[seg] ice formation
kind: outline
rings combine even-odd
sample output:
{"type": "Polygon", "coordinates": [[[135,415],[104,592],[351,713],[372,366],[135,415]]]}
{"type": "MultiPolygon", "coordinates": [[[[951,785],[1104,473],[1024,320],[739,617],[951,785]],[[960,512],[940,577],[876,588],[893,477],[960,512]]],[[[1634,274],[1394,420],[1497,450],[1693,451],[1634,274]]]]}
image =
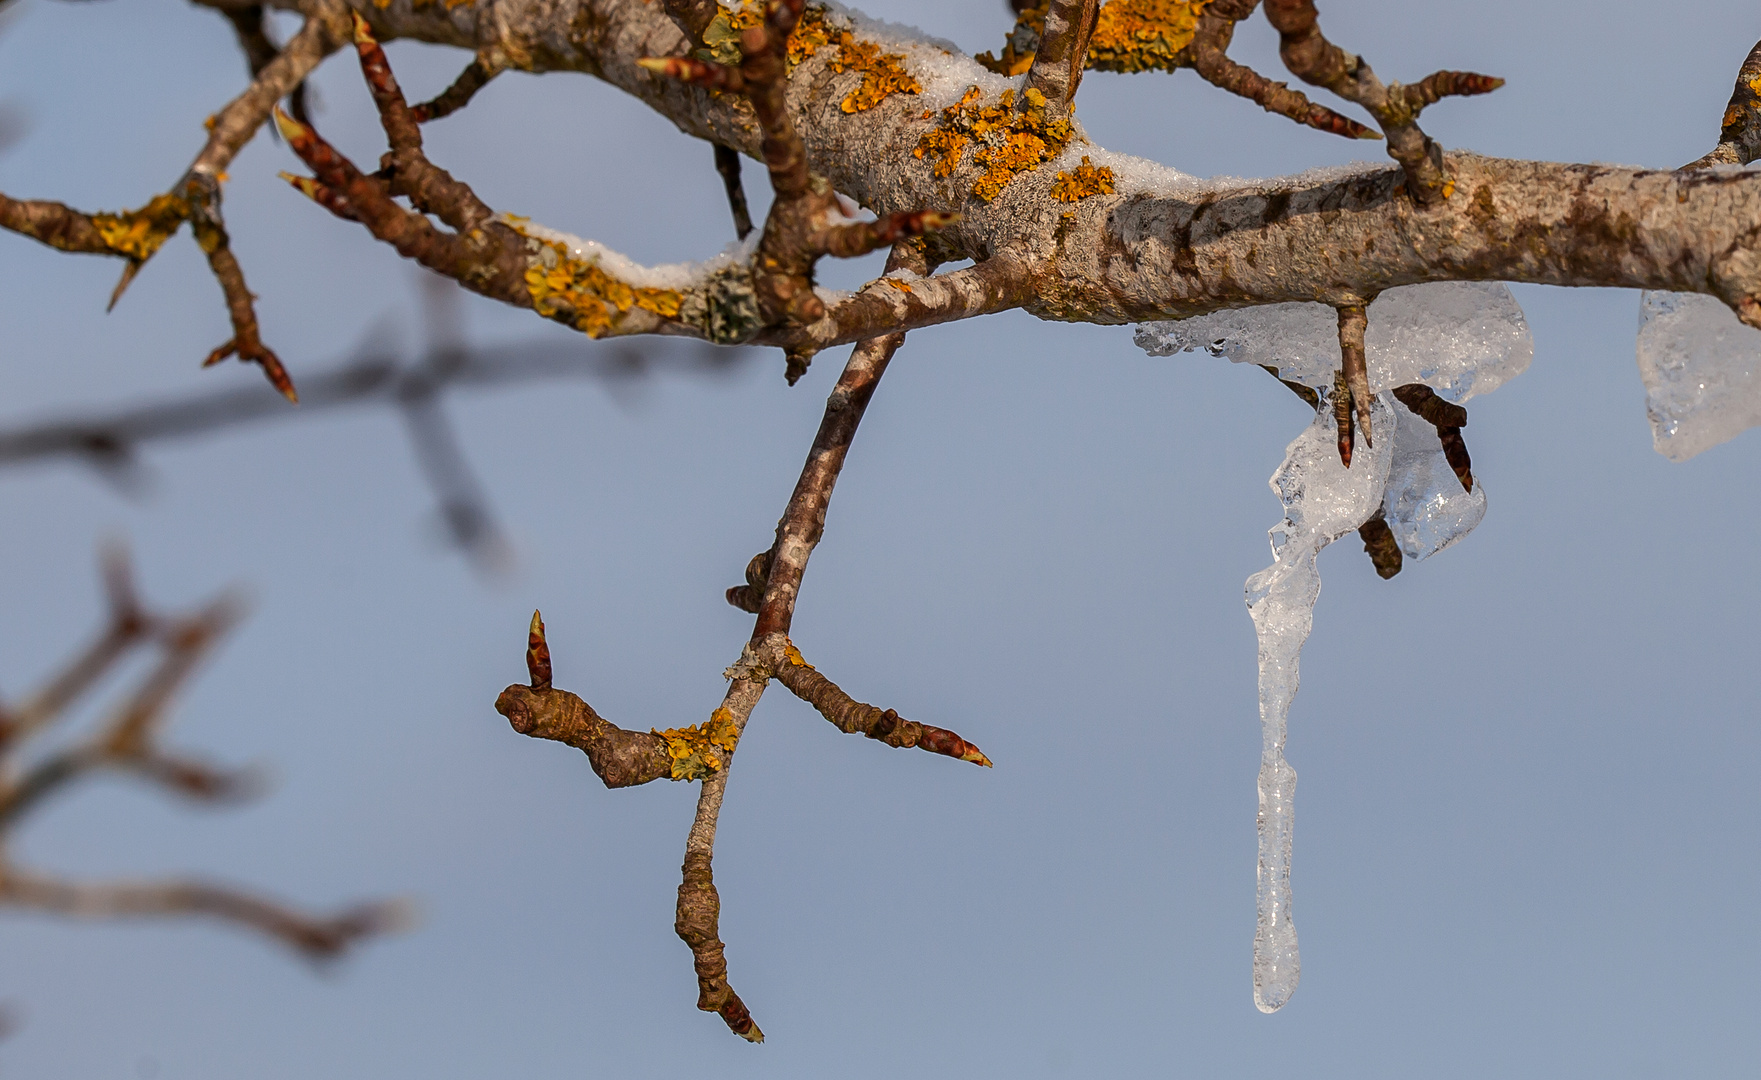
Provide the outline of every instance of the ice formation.
{"type": "MultiPolygon", "coordinates": [[[[1376,392],[1411,383],[1425,383],[1450,402],[1461,403],[1478,394],[1486,393],[1526,370],[1534,352],[1531,337],[1519,306],[1503,283],[1445,282],[1399,287],[1384,292],[1368,308],[1366,351],[1371,385],[1376,392]]],[[[1134,340],[1151,355],[1161,356],[1199,348],[1235,362],[1275,366],[1283,379],[1329,391],[1340,362],[1335,309],[1320,303],[1288,303],[1222,311],[1189,319],[1140,325],[1134,340]]]]}
{"type": "Polygon", "coordinates": [[[1656,450],[1673,461],[1684,461],[1761,423],[1761,331],[1742,324],[1728,305],[1709,295],[1652,291],[1643,294],[1637,348],[1638,363],[1647,394],[1647,407],[1656,450]]]}
{"type": "Polygon", "coordinates": [[[1385,433],[1371,448],[1360,438],[1349,470],[1339,460],[1333,410],[1326,404],[1340,360],[1335,311],[1322,304],[1283,304],[1141,326],[1135,340],[1153,356],[1200,349],[1231,360],[1277,367],[1280,377],[1316,388],[1324,400],[1313,421],[1290,445],[1270,484],[1284,508],[1284,518],[1269,532],[1274,562],[1246,582],[1246,601],[1258,637],[1259,700],[1263,744],[1259,780],[1257,916],[1253,971],[1255,1004],[1266,1013],[1282,1008],[1296,989],[1301,969],[1290,887],[1296,773],[1284,758],[1289,709],[1298,688],[1300,651],[1310,632],[1321,582],[1315,560],[1321,550],[1381,511],[1408,560],[1419,561],[1454,543],[1480,523],[1486,504],[1481,482],[1466,492],[1445,460],[1435,428],[1406,409],[1389,390],[1421,381],[1454,403],[1488,392],[1526,369],[1534,351],[1526,322],[1508,289],[1496,283],[1445,283],[1403,287],[1386,292],[1369,308],[1366,353],[1373,390],[1372,430],[1385,433]]]}

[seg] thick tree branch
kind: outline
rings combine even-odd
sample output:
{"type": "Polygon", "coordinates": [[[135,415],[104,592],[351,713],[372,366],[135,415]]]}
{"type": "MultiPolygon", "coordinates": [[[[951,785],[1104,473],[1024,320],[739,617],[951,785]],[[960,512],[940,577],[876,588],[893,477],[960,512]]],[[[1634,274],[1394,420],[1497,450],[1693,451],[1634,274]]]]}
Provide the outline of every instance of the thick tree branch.
{"type": "MultiPolygon", "coordinates": [[[[1703,177],[1688,181],[1646,171],[1446,155],[1451,196],[1428,206],[1402,196],[1403,172],[1374,172],[1335,179],[1206,186],[1170,170],[1162,180],[1146,175],[1070,206],[1048,197],[1056,170],[1038,167],[1014,173],[995,199],[962,198],[984,172],[969,154],[945,177],[912,152],[940,121],[915,95],[896,93],[861,111],[843,112],[825,48],[798,62],[785,97],[811,169],[840,191],[883,216],[937,204],[962,213],[937,242],[947,258],[1010,256],[1008,288],[984,301],[910,312],[906,323],[844,318],[837,303],[807,333],[818,347],[904,326],[922,326],[1021,305],[1044,318],[1110,323],[1181,317],[1223,308],[1295,300],[1347,301],[1398,284],[1463,278],[1711,292],[1736,307],[1761,288],[1747,235],[1761,222],[1761,177],[1703,177]]],[[[687,44],[665,12],[634,0],[502,0],[444,13],[362,3],[359,10],[379,34],[480,48],[491,41],[533,71],[574,70],[595,74],[652,105],[685,131],[760,158],[761,129],[741,97],[653,77],[637,61],[682,52],[687,44]]],[[[623,316],[616,332],[709,333],[638,309],[623,316]]],[[[786,345],[794,331],[768,329],[747,340],[786,345]]],[[[1079,150],[1104,163],[1104,153],[1086,145],[1079,150]]],[[[973,85],[991,78],[973,64],[973,85]]],[[[852,301],[872,305],[872,287],[852,301]]]]}

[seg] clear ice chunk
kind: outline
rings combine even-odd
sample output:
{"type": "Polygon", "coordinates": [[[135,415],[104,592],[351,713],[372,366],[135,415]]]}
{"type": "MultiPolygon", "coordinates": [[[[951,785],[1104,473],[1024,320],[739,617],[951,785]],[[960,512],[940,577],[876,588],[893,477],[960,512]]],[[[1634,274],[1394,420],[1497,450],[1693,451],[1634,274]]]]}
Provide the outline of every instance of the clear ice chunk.
{"type": "MultiPolygon", "coordinates": [[[[1255,1005],[1264,1013],[1279,1010],[1295,991],[1300,975],[1300,957],[1292,913],[1290,874],[1293,845],[1295,772],[1284,758],[1289,709],[1299,685],[1299,655],[1312,627],[1313,610],[1321,584],[1315,560],[1320,550],[1373,515],[1382,502],[1396,440],[1380,439],[1372,449],[1359,440],[1350,470],[1340,463],[1333,410],[1323,407],[1309,427],[1294,440],[1269,484],[1284,506],[1285,516],[1269,533],[1275,562],[1246,581],[1246,598],[1258,640],[1259,688],[1263,746],[1259,780],[1257,916],[1253,971],[1255,1005]]],[[[1383,393],[1372,406],[1372,427],[1384,431],[1395,429],[1393,398],[1383,393]]]]}
{"type": "Polygon", "coordinates": [[[1455,543],[1478,525],[1487,510],[1483,480],[1475,476],[1473,491],[1465,490],[1444,456],[1435,427],[1397,403],[1391,465],[1383,501],[1383,513],[1406,560],[1421,561],[1455,543]]]}
{"type": "MultiPolygon", "coordinates": [[[[1414,383],[1427,384],[1448,400],[1459,403],[1492,390],[1525,371],[1534,356],[1532,338],[1519,305],[1505,284],[1496,282],[1440,282],[1398,287],[1384,292],[1367,308],[1366,357],[1372,388],[1377,391],[1414,383]]],[[[1281,378],[1319,389],[1329,388],[1340,363],[1336,313],[1322,303],[1288,303],[1222,311],[1188,319],[1139,325],[1134,341],[1151,355],[1161,356],[1198,349],[1239,362],[1277,367],[1281,378]]]]}
{"type": "Polygon", "coordinates": [[[1642,297],[1636,356],[1647,395],[1647,408],[1657,452],[1674,461],[1684,461],[1761,423],[1761,332],[1740,322],[1734,312],[1717,298],[1701,294],[1648,291],[1642,297]]]}

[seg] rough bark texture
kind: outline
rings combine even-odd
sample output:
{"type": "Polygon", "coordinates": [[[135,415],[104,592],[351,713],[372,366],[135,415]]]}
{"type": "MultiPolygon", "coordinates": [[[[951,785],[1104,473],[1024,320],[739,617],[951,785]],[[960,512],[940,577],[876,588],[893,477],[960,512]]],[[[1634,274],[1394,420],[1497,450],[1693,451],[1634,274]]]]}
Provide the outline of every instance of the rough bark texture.
{"type": "MultiPolygon", "coordinates": [[[[822,53],[802,60],[788,82],[786,105],[813,172],[878,215],[932,208],[962,213],[939,242],[946,257],[982,260],[1007,253],[1014,273],[952,296],[880,298],[871,287],[829,309],[806,333],[820,347],[884,329],[908,329],[1018,306],[1044,318],[1109,324],[1187,316],[1227,307],[1296,300],[1350,303],[1395,285],[1461,279],[1699,291],[1719,296],[1748,320],[1761,320],[1761,278],[1751,233],[1761,224],[1761,175],[1700,174],[1496,159],[1465,153],[1440,154],[1441,198],[1427,206],[1412,199],[1399,167],[1313,182],[1300,178],[1232,186],[1201,184],[1171,171],[1165,182],[1083,199],[1074,208],[1047,197],[1057,170],[1047,166],[1017,174],[998,197],[986,203],[968,194],[981,169],[969,160],[943,178],[912,153],[935,124],[915,94],[893,94],[872,107],[847,114],[840,107],[854,74],[833,72],[822,53]]],[[[356,7],[380,38],[404,37],[474,50],[494,48],[528,71],[573,70],[595,75],[641,99],[684,131],[761,159],[759,125],[743,99],[653,76],[637,60],[684,53],[687,42],[663,9],[637,0],[490,0],[452,8],[359,0],[356,7]]],[[[631,330],[690,332],[654,321],[631,330]]],[[[772,332],[756,339],[776,343],[788,335],[772,332]]],[[[974,63],[974,85],[990,77],[974,63]]]]}

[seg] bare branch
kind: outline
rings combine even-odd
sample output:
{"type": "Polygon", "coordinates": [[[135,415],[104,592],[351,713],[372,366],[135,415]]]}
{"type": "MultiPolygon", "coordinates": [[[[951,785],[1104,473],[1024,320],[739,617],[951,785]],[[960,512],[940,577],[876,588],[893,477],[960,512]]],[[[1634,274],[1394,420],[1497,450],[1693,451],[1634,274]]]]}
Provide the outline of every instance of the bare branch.
{"type": "Polygon", "coordinates": [[[1026,85],[1044,94],[1050,111],[1062,115],[1071,112],[1089,52],[1089,43],[1094,33],[1100,0],[1049,0],[1043,19],[1043,27],[1026,85]]]}
{"type": "MultiPolygon", "coordinates": [[[[1337,310],[1339,339],[1342,357],[1341,376],[1348,395],[1350,407],[1356,414],[1357,428],[1361,430],[1367,446],[1373,446],[1371,407],[1373,400],[1368,377],[1364,337],[1367,325],[1365,304],[1340,305],[1337,310]]],[[[1351,460],[1350,426],[1340,425],[1341,459],[1348,468],[1351,460]]]]}
{"type": "Polygon", "coordinates": [[[208,801],[235,799],[254,789],[252,772],[220,770],[187,756],[165,752],[157,744],[171,698],[238,616],[238,603],[226,596],[189,616],[166,618],[144,614],[135,598],[127,565],[118,548],[106,551],[104,572],[111,609],[108,630],[21,709],[6,714],[0,740],[0,904],[83,917],[198,915],[218,917],[267,934],[315,959],[336,956],[362,938],[396,929],[408,920],[402,903],[365,903],[331,918],[310,917],[281,904],[229,888],[195,882],[125,883],[76,883],[19,869],[6,860],[4,842],[31,810],[78,779],[104,768],[136,775],[183,796],[208,801]],[[134,645],[152,641],[162,648],[160,662],[89,738],[45,754],[20,773],[18,758],[30,735],[42,731],[134,645]]]}
{"type": "MultiPolygon", "coordinates": [[[[497,51],[485,51],[479,53],[447,89],[431,101],[410,107],[412,118],[418,123],[425,123],[445,117],[466,106],[478,92],[506,68],[507,62],[505,55],[497,51]]],[[[310,122],[294,112],[295,118],[310,122]]]]}
{"type": "Polygon", "coordinates": [[[837,728],[847,734],[860,734],[893,747],[916,747],[990,768],[993,764],[978,748],[951,731],[907,720],[891,709],[885,710],[857,701],[808,663],[791,643],[783,646],[783,661],[775,666],[775,677],[795,695],[812,706],[837,728]]]}
{"type": "Polygon", "coordinates": [[[308,916],[280,903],[247,892],[200,882],[126,883],[75,883],[6,868],[0,870],[0,904],[83,918],[198,916],[214,917],[263,933],[315,960],[333,959],[363,939],[400,930],[410,922],[409,905],[399,902],[365,903],[326,918],[308,916]]]}
{"type": "Polygon", "coordinates": [[[1314,0],[1264,0],[1267,18],[1281,35],[1280,55],[1291,72],[1308,83],[1324,86],[1336,94],[1367,109],[1382,127],[1390,155],[1405,169],[1407,192],[1422,205],[1433,205],[1448,197],[1442,149],[1417,126],[1416,119],[1423,108],[1445,95],[1467,95],[1487,93],[1503,84],[1503,79],[1463,72],[1438,72],[1413,85],[1383,84],[1365,61],[1328,41],[1320,30],[1314,0]]]}
{"type": "Polygon", "coordinates": [[[1258,3],[1239,4],[1236,10],[1244,9],[1240,15],[1225,15],[1223,6],[1214,3],[1204,11],[1189,50],[1194,71],[1213,85],[1254,102],[1268,111],[1325,132],[1350,138],[1379,139],[1380,133],[1311,100],[1305,95],[1230,59],[1226,54],[1231,41],[1235,22],[1248,16],[1258,3]]]}
{"type": "Polygon", "coordinates": [[[753,227],[741,179],[741,159],[737,151],[718,143],[714,145],[715,169],[722,178],[738,238],[744,240],[753,227]]]}

